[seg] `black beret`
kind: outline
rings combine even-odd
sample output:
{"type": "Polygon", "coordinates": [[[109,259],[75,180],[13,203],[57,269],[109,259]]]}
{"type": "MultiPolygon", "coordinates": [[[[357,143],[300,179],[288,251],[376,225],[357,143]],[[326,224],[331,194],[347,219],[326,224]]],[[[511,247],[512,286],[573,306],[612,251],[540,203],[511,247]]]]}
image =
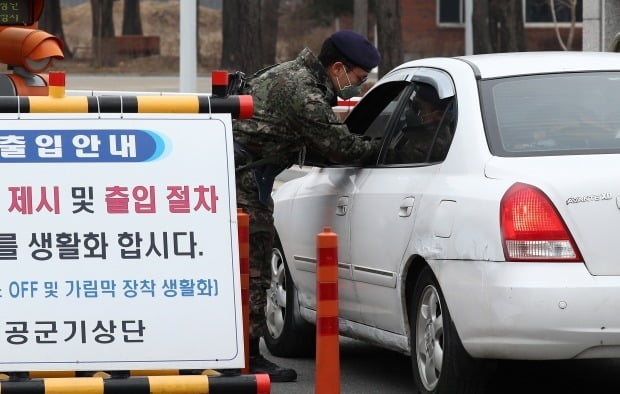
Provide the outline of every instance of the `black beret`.
{"type": "Polygon", "coordinates": [[[367,71],[369,71],[378,65],[381,59],[379,51],[362,35],[350,30],[341,30],[332,34],[330,38],[337,49],[349,60],[355,65],[360,67],[367,71]]]}

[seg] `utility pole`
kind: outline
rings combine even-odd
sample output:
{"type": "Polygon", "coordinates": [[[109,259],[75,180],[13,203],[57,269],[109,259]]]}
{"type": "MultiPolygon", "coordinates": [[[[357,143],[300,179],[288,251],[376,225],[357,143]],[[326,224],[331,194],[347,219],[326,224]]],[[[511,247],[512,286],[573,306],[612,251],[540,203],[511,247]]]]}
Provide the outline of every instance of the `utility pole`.
{"type": "Polygon", "coordinates": [[[464,12],[465,26],[465,55],[471,55],[474,53],[473,48],[473,25],[472,21],[473,7],[473,0],[465,0],[464,12]]]}
{"type": "Polygon", "coordinates": [[[179,1],[180,13],[180,40],[179,61],[180,83],[179,92],[197,92],[197,50],[196,41],[197,23],[196,19],[197,11],[197,1],[179,1]]]}

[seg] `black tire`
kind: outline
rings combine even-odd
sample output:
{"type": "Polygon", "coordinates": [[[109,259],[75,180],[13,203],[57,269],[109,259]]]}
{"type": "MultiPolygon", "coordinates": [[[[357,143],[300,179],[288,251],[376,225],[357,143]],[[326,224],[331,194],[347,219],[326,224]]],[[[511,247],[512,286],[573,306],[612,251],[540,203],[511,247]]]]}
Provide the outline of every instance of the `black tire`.
{"type": "Polygon", "coordinates": [[[487,384],[486,379],[492,364],[486,361],[472,358],[463,347],[447,307],[444,297],[437,280],[430,268],[426,266],[421,271],[415,283],[410,302],[411,352],[414,380],[416,384],[416,393],[427,394],[470,393],[485,393],[487,384]]]}
{"type": "Polygon", "coordinates": [[[264,337],[265,343],[269,351],[275,356],[284,357],[313,356],[315,351],[315,327],[304,320],[300,314],[297,292],[289,271],[280,242],[276,241],[272,254],[271,265],[272,276],[271,285],[267,293],[267,304],[265,308],[267,327],[264,337]]]}

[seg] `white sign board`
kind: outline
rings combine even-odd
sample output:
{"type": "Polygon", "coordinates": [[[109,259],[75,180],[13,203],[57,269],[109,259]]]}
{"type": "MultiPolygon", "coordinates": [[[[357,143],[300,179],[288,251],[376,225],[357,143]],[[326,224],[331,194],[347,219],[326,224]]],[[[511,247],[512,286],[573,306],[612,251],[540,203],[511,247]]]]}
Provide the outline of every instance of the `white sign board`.
{"type": "Polygon", "coordinates": [[[205,115],[172,115],[132,114],[122,119],[103,119],[77,115],[21,114],[22,119],[2,119],[0,135],[0,307],[0,371],[176,369],[195,368],[242,368],[244,360],[231,120],[229,114],[205,115]]]}

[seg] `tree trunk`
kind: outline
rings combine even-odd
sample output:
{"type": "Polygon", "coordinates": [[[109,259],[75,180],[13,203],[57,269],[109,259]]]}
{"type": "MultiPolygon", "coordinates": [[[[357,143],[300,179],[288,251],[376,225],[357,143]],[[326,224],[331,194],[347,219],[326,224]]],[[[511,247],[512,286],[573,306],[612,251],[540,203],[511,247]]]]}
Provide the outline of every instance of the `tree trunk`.
{"type": "Polygon", "coordinates": [[[66,42],[63,29],[60,0],[47,0],[44,5],[43,11],[38,24],[39,29],[43,30],[58,37],[64,43],[63,50],[63,54],[68,60],[74,56],[66,42]]]}
{"type": "Polygon", "coordinates": [[[508,0],[475,0],[472,15],[472,21],[474,37],[474,53],[478,54],[485,53],[526,51],[523,22],[523,10],[521,1],[508,0]]]}
{"type": "Polygon", "coordinates": [[[491,42],[494,52],[508,52],[525,51],[522,2],[511,0],[490,0],[489,4],[490,26],[490,32],[491,42]]]}
{"type": "Polygon", "coordinates": [[[123,16],[122,35],[143,35],[141,20],[140,7],[140,0],[124,0],[123,5],[123,16]]]}
{"type": "Polygon", "coordinates": [[[377,14],[378,46],[381,53],[381,61],[379,67],[379,78],[398,65],[402,63],[402,45],[400,15],[400,0],[385,0],[377,3],[377,14]]]}
{"type": "Polygon", "coordinates": [[[200,2],[197,3],[196,12],[196,47],[197,63],[200,65],[204,64],[203,61],[204,60],[202,55],[201,54],[201,49],[200,28],[201,28],[200,21],[200,13],[201,9],[200,2]]]}
{"type": "Polygon", "coordinates": [[[221,68],[229,70],[235,70],[238,66],[238,59],[239,53],[237,49],[240,45],[240,40],[239,17],[240,13],[239,9],[240,3],[245,0],[228,0],[223,2],[222,7],[222,47],[221,68]]]}
{"type": "Polygon", "coordinates": [[[261,0],[261,22],[260,26],[261,32],[260,36],[262,41],[261,45],[262,47],[261,56],[259,69],[274,63],[276,56],[276,48],[278,31],[279,9],[280,0],[261,0]]]}
{"type": "Polygon", "coordinates": [[[97,67],[116,66],[116,58],[115,37],[113,19],[113,0],[91,0],[92,20],[92,38],[93,60],[93,66],[97,67]]]}
{"type": "Polygon", "coordinates": [[[241,56],[238,56],[239,62],[239,69],[246,72],[250,73],[254,72],[262,67],[261,45],[262,41],[260,17],[261,16],[260,7],[261,3],[258,1],[241,1],[239,26],[242,27],[240,37],[240,45],[238,49],[241,56]]]}
{"type": "Polygon", "coordinates": [[[369,35],[368,34],[368,0],[354,0],[353,26],[353,30],[365,36],[369,35]]]}
{"type": "Polygon", "coordinates": [[[222,68],[231,71],[238,70],[250,75],[263,66],[261,22],[261,1],[234,0],[227,0],[223,2],[222,20],[223,28],[222,61],[222,68]]]}
{"type": "Polygon", "coordinates": [[[491,53],[493,50],[490,39],[490,29],[489,6],[488,1],[473,1],[473,7],[472,18],[474,53],[479,54],[491,53]]]}

